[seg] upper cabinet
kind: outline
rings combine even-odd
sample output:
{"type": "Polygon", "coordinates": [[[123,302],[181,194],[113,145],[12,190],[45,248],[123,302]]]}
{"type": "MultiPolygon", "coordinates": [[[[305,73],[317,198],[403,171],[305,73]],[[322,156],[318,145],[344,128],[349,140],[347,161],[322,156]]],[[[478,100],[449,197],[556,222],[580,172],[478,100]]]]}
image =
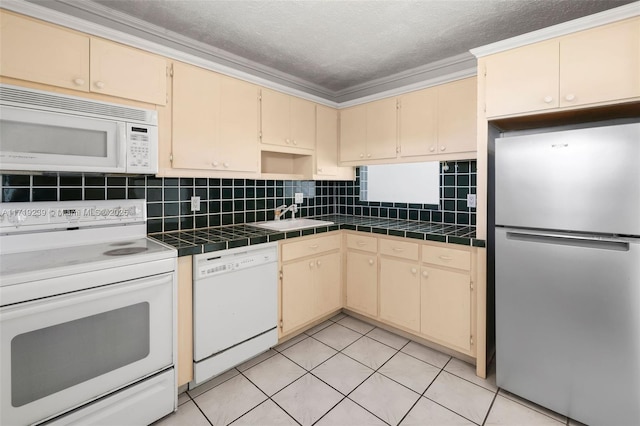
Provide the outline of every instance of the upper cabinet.
{"type": "Polygon", "coordinates": [[[92,92],[160,105],[166,104],[166,62],[165,58],[115,43],[72,31],[1,10],[0,63],[0,74],[7,77],[87,92],[92,92]]]}
{"type": "Polygon", "coordinates": [[[499,53],[483,58],[487,117],[494,117],[532,112],[542,112],[559,108],[567,108],[632,99],[640,97],[640,18],[630,19],[499,53]]]}
{"type": "Polygon", "coordinates": [[[261,140],[264,144],[313,150],[315,146],[315,135],[316,105],[312,102],[267,89],[263,89],[261,102],[262,122],[261,140]]]}
{"type": "Polygon", "coordinates": [[[352,164],[366,164],[372,160],[390,159],[396,158],[397,144],[397,105],[396,98],[388,98],[340,110],[340,161],[352,164]]]}
{"type": "Polygon", "coordinates": [[[165,58],[136,49],[100,39],[91,38],[90,73],[90,91],[154,104],[163,105],[167,103],[166,94],[167,63],[165,58]]]}
{"type": "Polygon", "coordinates": [[[399,133],[400,157],[406,157],[469,152],[474,156],[476,150],[477,106],[477,79],[473,77],[449,83],[402,95],[399,99],[399,133]]]}
{"type": "Polygon", "coordinates": [[[258,87],[248,83],[193,66],[175,62],[173,66],[172,115],[172,155],[174,168],[213,171],[235,171],[258,172],[259,97],[258,87]]]}
{"type": "Polygon", "coordinates": [[[316,180],[329,179],[339,179],[354,180],[354,167],[339,167],[338,164],[338,110],[320,105],[316,105],[316,141],[315,158],[316,166],[314,176],[316,180]]]}
{"type": "Polygon", "coordinates": [[[89,74],[89,62],[90,40],[89,36],[47,24],[0,10],[0,72],[3,76],[77,90],[88,91],[90,79],[89,74]]]}

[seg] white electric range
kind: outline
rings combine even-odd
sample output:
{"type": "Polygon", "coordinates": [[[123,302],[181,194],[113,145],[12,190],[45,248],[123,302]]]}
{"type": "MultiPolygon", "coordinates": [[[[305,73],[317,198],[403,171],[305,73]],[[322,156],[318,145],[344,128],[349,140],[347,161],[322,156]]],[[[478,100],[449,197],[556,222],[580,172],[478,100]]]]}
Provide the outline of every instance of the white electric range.
{"type": "Polygon", "coordinates": [[[0,424],[148,424],[175,410],[177,406],[175,363],[176,357],[176,250],[146,237],[146,200],[111,200],[107,201],[89,201],[0,203],[0,373],[3,379],[0,385],[0,424]]]}

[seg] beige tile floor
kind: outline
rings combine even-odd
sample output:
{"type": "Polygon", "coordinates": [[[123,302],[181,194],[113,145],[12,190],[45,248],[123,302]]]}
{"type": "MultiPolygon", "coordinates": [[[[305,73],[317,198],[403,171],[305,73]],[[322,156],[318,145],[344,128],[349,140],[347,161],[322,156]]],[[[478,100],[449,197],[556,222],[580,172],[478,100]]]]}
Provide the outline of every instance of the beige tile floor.
{"type": "Polygon", "coordinates": [[[215,378],[194,389],[180,395],[178,411],[156,422],[153,426],[196,425],[246,425],[265,426],[288,425],[350,426],[401,425],[405,426],[490,425],[580,425],[578,423],[497,388],[493,370],[486,380],[477,377],[473,366],[344,314],[339,315],[215,378]]]}

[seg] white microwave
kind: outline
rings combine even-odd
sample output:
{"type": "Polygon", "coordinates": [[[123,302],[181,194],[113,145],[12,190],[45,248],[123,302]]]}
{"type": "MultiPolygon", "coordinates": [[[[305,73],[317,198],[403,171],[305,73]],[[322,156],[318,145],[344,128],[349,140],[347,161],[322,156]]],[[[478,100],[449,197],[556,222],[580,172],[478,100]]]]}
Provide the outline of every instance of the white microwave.
{"type": "Polygon", "coordinates": [[[156,111],[137,108],[9,85],[0,84],[0,171],[18,171],[71,172],[153,174],[158,171],[158,135],[156,111]]]}

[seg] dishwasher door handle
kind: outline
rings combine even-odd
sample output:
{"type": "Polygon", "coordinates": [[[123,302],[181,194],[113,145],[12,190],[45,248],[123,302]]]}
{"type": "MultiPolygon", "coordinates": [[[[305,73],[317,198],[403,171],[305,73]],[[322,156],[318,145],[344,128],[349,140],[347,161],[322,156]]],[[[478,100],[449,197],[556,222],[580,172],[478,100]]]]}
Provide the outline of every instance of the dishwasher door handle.
{"type": "Polygon", "coordinates": [[[577,246],[591,248],[610,250],[625,251],[629,251],[629,242],[620,239],[584,236],[579,235],[557,234],[553,234],[529,232],[510,231],[506,232],[507,239],[549,244],[557,244],[577,246]]]}

